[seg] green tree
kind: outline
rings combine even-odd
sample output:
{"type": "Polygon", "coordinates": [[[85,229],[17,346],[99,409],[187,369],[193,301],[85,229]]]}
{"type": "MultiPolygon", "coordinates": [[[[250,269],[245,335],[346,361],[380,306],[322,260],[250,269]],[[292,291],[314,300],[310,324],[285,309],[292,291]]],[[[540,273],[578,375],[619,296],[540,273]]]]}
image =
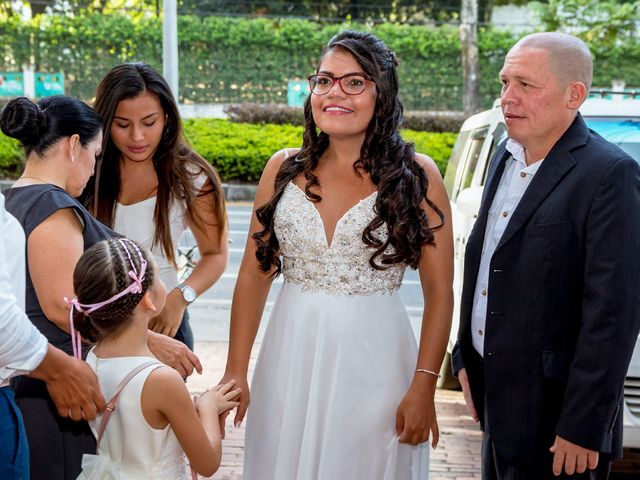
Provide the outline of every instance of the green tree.
{"type": "Polygon", "coordinates": [[[598,42],[608,46],[634,40],[637,30],[636,22],[640,16],[640,0],[629,1],[599,0],[549,0],[548,2],[539,6],[542,21],[546,30],[558,31],[566,31],[577,35],[590,42],[598,42]]]}

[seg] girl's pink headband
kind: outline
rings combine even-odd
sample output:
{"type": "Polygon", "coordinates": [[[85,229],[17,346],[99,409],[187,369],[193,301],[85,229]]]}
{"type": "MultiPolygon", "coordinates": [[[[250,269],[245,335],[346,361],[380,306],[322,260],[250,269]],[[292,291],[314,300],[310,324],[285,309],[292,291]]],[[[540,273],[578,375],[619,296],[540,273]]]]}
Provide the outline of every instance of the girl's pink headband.
{"type": "Polygon", "coordinates": [[[144,281],[147,266],[147,262],[138,246],[132,241],[126,238],[121,238],[117,240],[122,246],[130,262],[131,269],[127,274],[134,280],[128,287],[105,301],[93,304],[81,304],[76,297],[71,300],[64,296],[65,303],[70,305],[69,322],[74,357],[81,358],[81,334],[74,329],[73,315],[74,309],[80,312],[89,314],[113,302],[130,293],[135,294],[140,294],[143,290],[142,282],[144,281]],[[127,245],[132,246],[137,253],[141,264],[139,274],[132,259],[131,254],[127,245]]]}

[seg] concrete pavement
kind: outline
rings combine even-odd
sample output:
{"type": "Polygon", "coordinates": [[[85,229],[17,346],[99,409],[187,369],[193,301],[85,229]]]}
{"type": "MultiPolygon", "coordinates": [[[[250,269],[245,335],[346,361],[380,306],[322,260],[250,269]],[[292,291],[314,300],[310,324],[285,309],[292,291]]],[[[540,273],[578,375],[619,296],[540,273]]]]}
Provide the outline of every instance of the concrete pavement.
{"type": "MultiPolygon", "coordinates": [[[[436,401],[440,431],[440,444],[431,456],[430,480],[480,480],[480,449],[481,435],[478,427],[467,414],[461,392],[437,390],[436,401]]],[[[192,393],[200,393],[218,382],[222,376],[225,366],[228,343],[221,341],[196,342],[195,351],[203,365],[204,371],[203,375],[194,374],[189,378],[187,385],[192,393]]],[[[244,450],[244,424],[237,430],[232,424],[232,418],[227,418],[226,437],[223,442],[223,450],[222,465],[216,474],[211,478],[217,480],[242,480],[242,469],[244,450]]],[[[258,343],[253,350],[250,365],[250,374],[252,373],[259,347],[258,343]]]]}

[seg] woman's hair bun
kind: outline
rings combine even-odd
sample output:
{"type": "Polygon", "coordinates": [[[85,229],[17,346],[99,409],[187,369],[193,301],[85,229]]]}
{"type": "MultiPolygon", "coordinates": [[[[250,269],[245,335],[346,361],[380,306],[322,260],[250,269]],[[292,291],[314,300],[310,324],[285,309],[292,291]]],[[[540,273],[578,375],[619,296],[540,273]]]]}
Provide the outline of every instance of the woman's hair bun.
{"type": "Polygon", "coordinates": [[[46,125],[46,121],[45,116],[39,106],[26,97],[19,97],[12,100],[5,106],[0,115],[0,128],[5,135],[17,139],[26,147],[35,147],[38,143],[43,134],[43,130],[46,125]]]}

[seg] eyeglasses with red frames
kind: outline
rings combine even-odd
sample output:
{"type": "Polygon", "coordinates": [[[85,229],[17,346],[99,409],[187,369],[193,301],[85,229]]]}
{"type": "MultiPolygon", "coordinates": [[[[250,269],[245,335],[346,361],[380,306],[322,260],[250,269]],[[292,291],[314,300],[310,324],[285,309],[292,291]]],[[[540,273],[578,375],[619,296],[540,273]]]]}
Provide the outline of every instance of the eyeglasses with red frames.
{"type": "Polygon", "coordinates": [[[313,94],[320,95],[325,95],[332,89],[336,82],[339,84],[341,90],[348,95],[360,95],[365,89],[368,82],[372,82],[372,79],[364,74],[360,73],[351,73],[337,78],[327,74],[320,74],[310,75],[308,78],[310,89],[313,94]]]}

